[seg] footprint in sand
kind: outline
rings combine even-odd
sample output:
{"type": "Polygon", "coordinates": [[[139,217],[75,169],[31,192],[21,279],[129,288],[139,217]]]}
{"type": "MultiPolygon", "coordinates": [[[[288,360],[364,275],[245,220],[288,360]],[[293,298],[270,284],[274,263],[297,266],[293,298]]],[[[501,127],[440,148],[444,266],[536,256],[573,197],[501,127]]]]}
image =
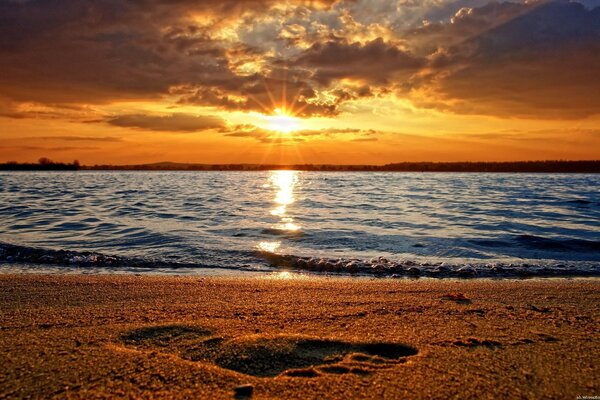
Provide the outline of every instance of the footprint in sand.
{"type": "Polygon", "coordinates": [[[388,368],[406,361],[409,356],[417,355],[418,350],[405,344],[380,342],[351,342],[294,335],[256,335],[227,338],[217,336],[209,329],[180,325],[169,326],[147,327],[131,331],[121,336],[121,340],[128,346],[174,353],[184,359],[211,363],[223,368],[258,377],[286,376],[291,377],[315,377],[325,374],[368,374],[382,368],[388,368]]]}

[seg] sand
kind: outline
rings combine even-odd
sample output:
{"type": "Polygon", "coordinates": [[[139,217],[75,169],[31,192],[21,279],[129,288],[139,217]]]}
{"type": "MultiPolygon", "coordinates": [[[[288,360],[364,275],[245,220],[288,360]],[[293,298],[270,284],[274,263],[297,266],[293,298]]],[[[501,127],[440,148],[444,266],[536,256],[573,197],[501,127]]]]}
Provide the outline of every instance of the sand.
{"type": "Polygon", "coordinates": [[[0,275],[0,398],[248,398],[325,399],[369,398],[499,399],[546,398],[566,399],[600,395],[600,280],[589,279],[505,280],[382,280],[300,277],[283,273],[272,277],[222,278],[99,275],[19,275],[0,275]]]}

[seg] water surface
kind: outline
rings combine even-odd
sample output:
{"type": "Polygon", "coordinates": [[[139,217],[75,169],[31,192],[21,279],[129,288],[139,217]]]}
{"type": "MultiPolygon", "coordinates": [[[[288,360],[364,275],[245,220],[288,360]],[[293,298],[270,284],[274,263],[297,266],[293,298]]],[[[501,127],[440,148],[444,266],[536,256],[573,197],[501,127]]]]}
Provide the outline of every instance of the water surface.
{"type": "Polygon", "coordinates": [[[488,273],[495,268],[500,275],[512,266],[553,275],[557,270],[597,273],[600,260],[600,176],[580,174],[343,173],[279,171],[262,172],[40,172],[0,173],[0,259],[8,263],[40,261],[40,253],[30,257],[27,253],[32,249],[69,251],[61,258],[50,252],[43,263],[68,263],[87,268],[133,268],[133,264],[144,269],[198,269],[214,267],[242,270],[284,268],[348,272],[345,266],[355,258],[352,270],[397,274],[412,268],[412,274],[447,267],[453,271],[469,263],[477,274],[488,273]],[[107,264],[85,252],[91,252],[114,257],[114,262],[107,264]],[[291,255],[281,259],[272,255],[291,255]],[[11,250],[8,245],[23,246],[11,250]]]}

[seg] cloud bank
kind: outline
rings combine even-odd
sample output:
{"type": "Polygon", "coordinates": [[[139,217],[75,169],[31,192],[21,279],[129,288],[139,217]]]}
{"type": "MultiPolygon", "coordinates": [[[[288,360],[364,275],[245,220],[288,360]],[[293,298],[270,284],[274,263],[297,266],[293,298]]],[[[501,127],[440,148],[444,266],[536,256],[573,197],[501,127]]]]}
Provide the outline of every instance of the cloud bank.
{"type": "MultiPolygon", "coordinates": [[[[132,1],[102,0],[67,2],[56,0],[0,1],[0,103],[33,102],[43,104],[103,104],[120,101],[170,99],[181,105],[211,106],[218,109],[267,112],[276,104],[286,104],[304,116],[340,114],[345,104],[354,100],[392,95],[412,101],[416,106],[459,113],[532,118],[584,118],[598,113],[600,102],[600,8],[593,2],[546,1],[506,2],[427,0],[420,2],[383,0],[293,1],[261,0],[194,1],[142,0],[132,1]]],[[[154,117],[130,114],[107,120],[112,125],[158,130],[191,131],[222,126],[221,120],[185,115],[154,117]]]]}

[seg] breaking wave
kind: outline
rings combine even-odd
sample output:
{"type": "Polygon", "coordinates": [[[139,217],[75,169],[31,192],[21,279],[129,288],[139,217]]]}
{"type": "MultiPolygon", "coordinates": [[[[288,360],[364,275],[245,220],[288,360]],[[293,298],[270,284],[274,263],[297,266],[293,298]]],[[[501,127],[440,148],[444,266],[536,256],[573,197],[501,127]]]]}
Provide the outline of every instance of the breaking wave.
{"type": "MultiPolygon", "coordinates": [[[[545,263],[530,264],[526,263],[466,263],[454,264],[446,262],[421,262],[409,260],[390,260],[382,256],[368,260],[357,259],[305,257],[290,255],[282,255],[264,251],[259,251],[242,255],[247,258],[253,256],[266,262],[270,269],[262,269],[263,272],[275,270],[384,277],[482,278],[571,277],[600,277],[600,263],[579,263],[575,264],[545,263]]],[[[116,270],[129,271],[158,271],[170,273],[179,273],[197,269],[210,268],[230,269],[240,271],[262,271],[257,265],[238,263],[223,265],[169,261],[138,257],[127,257],[87,251],[56,250],[19,246],[4,243],[0,243],[0,263],[44,265],[83,269],[93,272],[116,270]]]]}

